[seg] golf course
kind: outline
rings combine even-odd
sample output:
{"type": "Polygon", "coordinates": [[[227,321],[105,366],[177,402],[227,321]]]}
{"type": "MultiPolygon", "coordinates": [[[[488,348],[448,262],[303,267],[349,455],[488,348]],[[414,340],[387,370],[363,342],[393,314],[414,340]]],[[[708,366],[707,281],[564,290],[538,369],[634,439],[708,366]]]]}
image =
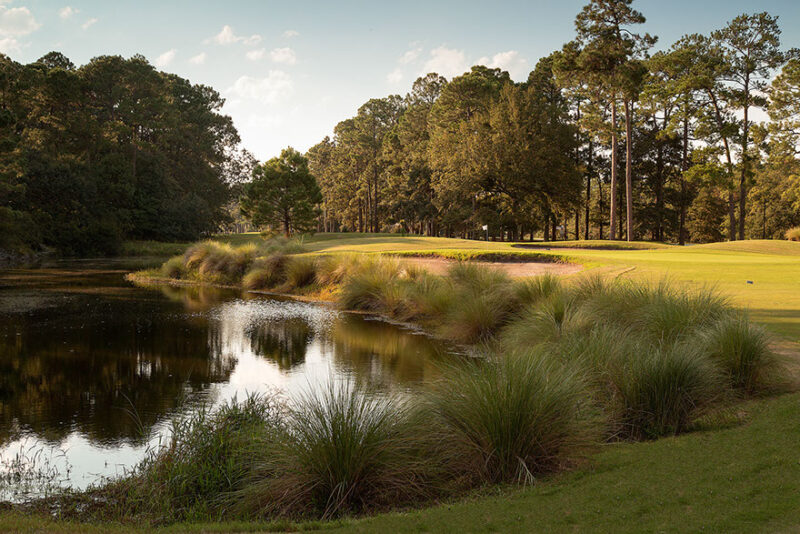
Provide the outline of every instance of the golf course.
{"type": "MultiPolygon", "coordinates": [[[[442,238],[404,237],[391,234],[320,234],[293,241],[294,257],[402,257],[401,261],[424,259],[423,268],[442,263],[451,267],[463,260],[523,278],[519,265],[535,265],[566,281],[594,275],[604,279],[657,283],[665,281],[678,288],[712,289],[767,329],[771,348],[781,361],[784,377],[782,389],[744,397],[694,423],[688,432],[652,440],[611,440],[600,445],[572,468],[536,477],[527,484],[492,484],[421,506],[413,505],[364,517],[341,516],[333,520],[225,521],[211,523],[184,521],[162,526],[157,532],[240,532],[318,530],[338,532],[530,532],[532,524],[540,532],[597,531],[631,532],[671,530],[678,523],[685,532],[716,531],[737,532],[792,531],[800,527],[800,464],[797,445],[800,441],[800,393],[796,393],[800,366],[800,243],[784,241],[749,241],[680,247],[653,243],[565,242],[505,243],[442,238]]],[[[138,527],[125,521],[94,523],[9,509],[0,513],[0,530],[26,532],[149,532],[158,526],[138,527]]],[[[237,247],[264,243],[259,233],[218,236],[215,241],[237,247]]]]}

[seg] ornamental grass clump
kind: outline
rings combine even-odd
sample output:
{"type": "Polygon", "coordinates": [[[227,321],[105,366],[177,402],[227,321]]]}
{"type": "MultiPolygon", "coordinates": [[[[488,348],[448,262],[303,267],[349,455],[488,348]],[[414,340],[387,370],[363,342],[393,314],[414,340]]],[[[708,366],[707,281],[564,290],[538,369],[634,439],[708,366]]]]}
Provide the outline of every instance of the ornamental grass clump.
{"type": "Polygon", "coordinates": [[[454,473],[470,479],[475,483],[532,483],[536,476],[565,467],[580,459],[594,440],[595,435],[594,412],[589,404],[585,381],[577,367],[565,365],[550,359],[533,355],[518,357],[509,355],[454,365],[444,371],[443,378],[426,394],[425,405],[432,427],[440,442],[447,445],[449,469],[454,473]]]}
{"type": "Polygon", "coordinates": [[[261,451],[254,478],[237,496],[240,505],[258,515],[271,518],[276,516],[329,518],[348,513],[357,513],[415,501],[428,493],[427,473],[429,461],[416,438],[419,433],[412,421],[408,403],[391,396],[378,396],[353,382],[337,383],[331,381],[327,385],[299,396],[290,403],[285,427],[276,439],[254,444],[255,450],[261,451]]]}
{"type": "Polygon", "coordinates": [[[193,412],[189,416],[174,420],[167,445],[153,450],[129,477],[113,483],[102,492],[116,501],[123,516],[141,515],[163,522],[187,520],[212,520],[227,516],[229,507],[228,495],[243,488],[252,468],[251,443],[255,440],[270,440],[281,424],[279,404],[273,396],[250,395],[243,401],[232,400],[213,410],[203,409],[193,412]]]}
{"type": "Polygon", "coordinates": [[[285,270],[287,289],[302,289],[314,283],[316,279],[316,263],[314,258],[309,256],[291,256],[285,266],[285,270]]]}
{"type": "Polygon", "coordinates": [[[728,379],[730,386],[747,394],[752,394],[773,384],[779,377],[780,363],[770,348],[768,335],[764,329],[751,323],[744,315],[732,315],[723,318],[705,328],[700,334],[702,348],[728,379]]]}
{"type": "Polygon", "coordinates": [[[187,269],[184,263],[184,257],[180,255],[171,258],[162,265],[160,269],[162,276],[173,279],[182,279],[187,273],[187,269]]]}
{"type": "Polygon", "coordinates": [[[730,306],[727,300],[711,289],[705,288],[697,290],[679,287],[673,283],[663,280],[656,284],[651,284],[626,280],[609,283],[590,280],[577,284],[574,295],[580,302],[586,316],[591,318],[594,323],[626,328],[649,335],[653,341],[674,342],[682,338],[694,336],[697,330],[715,321],[729,312],[730,306]]]}
{"type": "Polygon", "coordinates": [[[639,343],[628,343],[624,350],[610,358],[604,371],[610,382],[610,406],[613,416],[617,418],[621,437],[633,439],[651,439],[667,435],[674,435],[684,432],[700,417],[708,413],[724,396],[724,383],[718,370],[699,349],[686,343],[672,344],[651,344],[642,339],[639,343]]]}
{"type": "Polygon", "coordinates": [[[559,277],[549,273],[548,273],[524,279],[516,282],[515,287],[516,299],[521,306],[535,304],[542,301],[563,290],[563,286],[559,277]]]}
{"type": "Polygon", "coordinates": [[[317,257],[317,267],[315,277],[315,283],[321,287],[335,287],[340,285],[351,275],[359,270],[363,260],[361,256],[354,254],[330,254],[317,257]]]}
{"type": "Polygon", "coordinates": [[[587,321],[578,304],[570,294],[565,292],[556,292],[540,302],[528,305],[503,331],[500,338],[504,346],[513,350],[514,347],[531,347],[542,343],[559,341],[563,336],[576,336],[586,325],[587,321]]]}
{"type": "Polygon", "coordinates": [[[439,329],[444,336],[459,343],[472,344],[491,340],[509,320],[518,305],[514,284],[508,276],[496,270],[466,262],[458,262],[451,267],[446,278],[452,295],[444,312],[439,329]]]}
{"type": "Polygon", "coordinates": [[[392,316],[402,313],[405,303],[400,285],[401,271],[399,264],[395,259],[380,257],[370,257],[362,261],[350,276],[345,277],[339,297],[340,304],[346,309],[383,313],[392,316]]]}
{"type": "Polygon", "coordinates": [[[239,282],[255,260],[258,247],[252,244],[243,245],[239,247],[233,247],[227,244],[210,241],[205,241],[191,246],[184,254],[184,264],[187,269],[195,273],[201,280],[226,283],[235,283],[239,282]]]}
{"type": "Polygon", "coordinates": [[[259,258],[253,262],[251,268],[244,276],[242,280],[242,284],[245,289],[252,290],[262,290],[273,289],[283,284],[286,279],[286,267],[288,260],[288,256],[280,252],[278,252],[268,256],[259,258]]]}

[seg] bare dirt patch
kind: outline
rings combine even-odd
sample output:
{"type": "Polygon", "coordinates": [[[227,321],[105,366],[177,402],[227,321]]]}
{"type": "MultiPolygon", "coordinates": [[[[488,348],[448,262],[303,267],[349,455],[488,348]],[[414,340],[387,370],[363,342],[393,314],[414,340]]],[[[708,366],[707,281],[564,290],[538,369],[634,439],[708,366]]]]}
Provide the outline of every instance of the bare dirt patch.
{"type": "MultiPolygon", "coordinates": [[[[514,278],[521,278],[539,275],[547,273],[559,275],[568,275],[577,273],[582,270],[582,265],[572,264],[541,262],[500,262],[472,261],[471,263],[502,271],[514,278]]],[[[405,257],[402,261],[424,268],[434,274],[443,275],[456,260],[441,258],[423,258],[405,257]]]]}

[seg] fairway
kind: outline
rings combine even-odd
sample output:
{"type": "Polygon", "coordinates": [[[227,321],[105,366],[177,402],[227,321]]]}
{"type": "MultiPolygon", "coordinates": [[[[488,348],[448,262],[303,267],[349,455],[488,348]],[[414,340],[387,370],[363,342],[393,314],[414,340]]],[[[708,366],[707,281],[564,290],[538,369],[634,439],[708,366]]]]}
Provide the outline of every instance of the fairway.
{"type": "MultiPolygon", "coordinates": [[[[490,252],[523,254],[547,254],[564,257],[583,266],[588,271],[656,280],[665,278],[698,286],[712,286],[731,298],[736,305],[749,310],[755,320],[764,324],[772,332],[789,341],[800,342],[800,242],[757,240],[682,247],[641,242],[632,243],[600,241],[578,242],[523,243],[519,244],[433,237],[401,236],[394,234],[319,234],[303,240],[306,251],[320,253],[364,252],[369,253],[440,253],[444,255],[460,251],[490,252]],[[620,250],[581,247],[620,246],[620,250]]],[[[220,236],[221,240],[237,245],[261,240],[259,233],[220,236]]]]}

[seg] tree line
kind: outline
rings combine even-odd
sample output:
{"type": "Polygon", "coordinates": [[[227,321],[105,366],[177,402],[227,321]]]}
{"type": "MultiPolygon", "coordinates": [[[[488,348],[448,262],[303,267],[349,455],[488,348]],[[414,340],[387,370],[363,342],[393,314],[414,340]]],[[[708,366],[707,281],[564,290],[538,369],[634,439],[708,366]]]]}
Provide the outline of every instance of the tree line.
{"type": "Polygon", "coordinates": [[[144,57],[100,56],[79,68],[63,55],[53,51],[33,63],[24,66],[0,54],[0,244],[0,248],[49,246],[67,254],[83,255],[116,253],[124,239],[189,240],[216,229],[225,221],[236,182],[249,172],[247,155],[238,150],[239,137],[230,118],[219,113],[224,100],[213,89],[155,69],[144,57]]]}
{"type": "Polygon", "coordinates": [[[708,35],[686,35],[666,50],[651,53],[657,38],[635,30],[646,18],[631,6],[633,0],[593,0],[575,17],[576,38],[540,61],[524,82],[514,82],[504,70],[479,66],[449,81],[434,72],[416,80],[408,94],[369,100],[307,153],[311,173],[316,176],[322,195],[318,228],[324,231],[399,231],[430,235],[508,239],[569,237],[579,239],[648,239],[681,243],[780,237],[788,228],[800,224],[800,168],[797,157],[800,128],[800,63],[795,52],[781,50],[779,20],[768,13],[744,14],[708,35]],[[767,110],[770,120],[758,123],[752,116],[758,110],[767,110]]]}

